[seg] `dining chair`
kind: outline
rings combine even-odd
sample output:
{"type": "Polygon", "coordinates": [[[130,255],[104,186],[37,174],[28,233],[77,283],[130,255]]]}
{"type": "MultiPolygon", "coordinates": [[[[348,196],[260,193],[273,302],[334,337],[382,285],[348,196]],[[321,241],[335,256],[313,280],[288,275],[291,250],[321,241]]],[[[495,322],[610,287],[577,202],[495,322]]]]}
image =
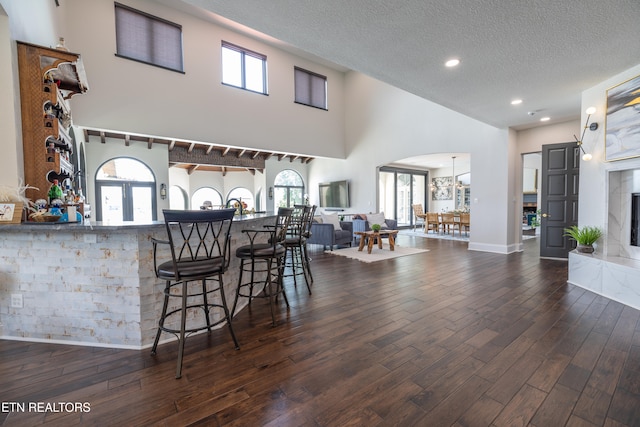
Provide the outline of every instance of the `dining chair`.
{"type": "Polygon", "coordinates": [[[421,204],[413,204],[412,207],[414,214],[415,218],[414,227],[414,232],[418,223],[418,222],[422,222],[423,233],[424,232],[426,227],[426,215],[421,204]]]}
{"type": "Polygon", "coordinates": [[[460,226],[459,222],[455,221],[455,217],[454,213],[450,212],[446,212],[448,213],[442,213],[441,216],[441,223],[443,228],[443,232],[445,232],[448,234],[453,228],[453,234],[455,234],[455,227],[459,227],[460,226]]]}
{"type": "Polygon", "coordinates": [[[426,213],[426,219],[425,223],[426,229],[427,234],[429,230],[433,230],[434,232],[439,233],[441,224],[440,223],[439,214],[436,212],[430,212],[426,213]]]}
{"type": "Polygon", "coordinates": [[[460,216],[460,228],[465,230],[465,233],[467,236],[470,229],[470,213],[461,213],[460,216]]]}

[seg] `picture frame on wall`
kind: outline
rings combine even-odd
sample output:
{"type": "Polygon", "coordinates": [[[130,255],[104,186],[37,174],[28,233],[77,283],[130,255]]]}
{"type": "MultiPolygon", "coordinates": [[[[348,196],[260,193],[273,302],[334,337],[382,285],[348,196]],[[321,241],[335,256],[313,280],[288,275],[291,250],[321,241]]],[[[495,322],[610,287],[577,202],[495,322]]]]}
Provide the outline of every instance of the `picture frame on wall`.
{"type": "Polygon", "coordinates": [[[605,124],[605,161],[615,161],[640,156],[640,76],[637,76],[607,90],[607,106],[605,124]]]}
{"type": "Polygon", "coordinates": [[[432,184],[433,188],[432,193],[432,200],[453,200],[453,177],[437,177],[432,179],[432,184]]]}

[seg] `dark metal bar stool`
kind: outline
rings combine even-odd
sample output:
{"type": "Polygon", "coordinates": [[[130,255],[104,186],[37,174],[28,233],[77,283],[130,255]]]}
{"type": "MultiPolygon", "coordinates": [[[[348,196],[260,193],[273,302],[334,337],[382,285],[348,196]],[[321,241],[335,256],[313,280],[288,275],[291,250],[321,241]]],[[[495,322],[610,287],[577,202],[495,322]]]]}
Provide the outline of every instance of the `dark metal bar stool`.
{"type": "Polygon", "coordinates": [[[308,276],[312,284],[314,282],[311,269],[311,258],[309,257],[308,246],[308,241],[311,236],[311,227],[313,223],[313,220],[317,206],[313,205],[310,212],[307,225],[303,235],[304,238],[303,249],[304,260],[307,271],[308,276]]]}
{"type": "Polygon", "coordinates": [[[278,211],[275,224],[261,229],[241,230],[249,236],[250,244],[237,248],[236,255],[241,261],[238,285],[232,311],[233,316],[237,307],[239,297],[249,298],[249,305],[254,298],[268,298],[271,310],[272,326],[276,326],[275,313],[275,305],[278,296],[282,294],[287,306],[289,305],[283,285],[284,258],[286,250],[283,244],[291,219],[293,209],[280,207],[278,211]],[[246,271],[250,275],[249,280],[243,283],[243,275],[246,271]],[[261,289],[254,293],[254,287],[262,285],[261,289]]]}
{"type": "Polygon", "coordinates": [[[291,272],[283,276],[288,277],[293,277],[294,284],[297,288],[297,276],[303,275],[309,294],[312,294],[311,289],[312,277],[310,277],[310,271],[307,263],[308,259],[306,251],[306,243],[309,233],[312,207],[304,205],[295,205],[290,225],[285,239],[283,243],[287,252],[285,256],[285,271],[288,266],[291,272]]]}
{"type": "Polygon", "coordinates": [[[156,353],[158,342],[163,331],[174,334],[178,339],[179,343],[176,378],[181,377],[183,355],[186,336],[205,329],[210,332],[213,327],[226,321],[236,349],[240,349],[230,322],[232,318],[228,309],[224,292],[223,275],[228,267],[230,259],[230,230],[234,215],[235,209],[191,211],[163,210],[168,237],[168,241],[153,239],[154,267],[157,277],[166,281],[163,307],[155,340],[152,349],[152,354],[156,353]],[[165,244],[169,247],[171,260],[158,264],[157,260],[160,246],[165,244]],[[179,327],[174,325],[164,326],[168,319],[179,315],[179,327]],[[223,316],[211,323],[211,309],[217,309],[223,316]],[[179,306],[172,305],[172,309],[168,312],[170,297],[179,300],[179,306]],[[215,292],[219,294],[219,301],[209,301],[215,292]],[[212,281],[218,282],[214,289],[207,285],[212,281]],[[198,310],[190,309],[200,309],[205,318],[197,316],[198,310]],[[192,283],[201,281],[201,287],[192,283]],[[191,317],[187,326],[187,314],[191,317]]]}

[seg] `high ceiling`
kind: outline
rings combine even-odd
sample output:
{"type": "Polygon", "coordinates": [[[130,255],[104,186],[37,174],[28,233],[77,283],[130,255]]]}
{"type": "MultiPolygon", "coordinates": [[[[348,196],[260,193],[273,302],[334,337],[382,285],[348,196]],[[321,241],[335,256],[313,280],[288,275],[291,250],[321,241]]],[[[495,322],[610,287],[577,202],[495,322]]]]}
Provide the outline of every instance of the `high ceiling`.
{"type": "Polygon", "coordinates": [[[550,124],[580,117],[581,92],[612,76],[640,63],[640,38],[637,33],[640,16],[640,0],[537,0],[517,1],[493,0],[332,0],[312,1],[290,0],[155,0],[240,30],[244,26],[254,29],[251,35],[293,51],[337,64],[337,68],[356,70],[493,126],[504,128],[524,129],[540,125],[540,118],[548,115],[550,124]],[[451,69],[444,67],[444,62],[454,56],[462,61],[459,66],[451,69]],[[518,107],[510,104],[516,97],[524,101],[518,107]]]}

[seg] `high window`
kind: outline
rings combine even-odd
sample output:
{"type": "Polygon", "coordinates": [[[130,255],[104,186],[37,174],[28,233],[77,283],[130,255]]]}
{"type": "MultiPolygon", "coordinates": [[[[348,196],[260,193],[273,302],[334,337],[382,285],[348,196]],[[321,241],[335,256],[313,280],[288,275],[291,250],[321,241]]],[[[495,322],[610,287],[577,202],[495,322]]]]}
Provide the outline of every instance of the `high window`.
{"type": "Polygon", "coordinates": [[[216,190],[212,188],[208,187],[202,187],[194,192],[191,198],[191,209],[197,210],[202,208],[203,206],[207,207],[218,208],[222,207],[224,204],[221,194],[216,190]]]}
{"type": "Polygon", "coordinates": [[[276,176],[274,183],[274,207],[292,207],[295,205],[303,204],[304,200],[304,183],[301,176],[295,170],[284,170],[276,176]]]}
{"type": "Polygon", "coordinates": [[[254,197],[250,190],[246,188],[242,187],[236,187],[229,192],[227,196],[227,204],[230,207],[236,207],[236,203],[240,204],[242,202],[244,210],[248,210],[255,209],[255,202],[254,197]]]}
{"type": "Polygon", "coordinates": [[[96,187],[97,220],[107,222],[135,221],[148,222],[156,219],[156,209],[157,203],[155,178],[151,170],[144,163],[132,158],[118,157],[105,162],[98,170],[96,174],[96,187]]]}
{"type": "Polygon", "coordinates": [[[298,67],[294,67],[295,102],[301,104],[327,110],[327,79],[326,77],[298,67]]]}
{"type": "Polygon", "coordinates": [[[117,56],[157,66],[175,71],[183,72],[182,33],[182,29],[180,25],[159,18],[115,2],[116,42],[117,56]]]}
{"type": "Polygon", "coordinates": [[[169,199],[170,209],[183,210],[188,209],[188,199],[187,194],[184,189],[176,185],[172,185],[169,189],[169,199]]]}
{"type": "Polygon", "coordinates": [[[222,83],[228,85],[264,94],[267,94],[266,62],[267,60],[266,56],[240,47],[223,41],[222,44],[222,83]]]}

